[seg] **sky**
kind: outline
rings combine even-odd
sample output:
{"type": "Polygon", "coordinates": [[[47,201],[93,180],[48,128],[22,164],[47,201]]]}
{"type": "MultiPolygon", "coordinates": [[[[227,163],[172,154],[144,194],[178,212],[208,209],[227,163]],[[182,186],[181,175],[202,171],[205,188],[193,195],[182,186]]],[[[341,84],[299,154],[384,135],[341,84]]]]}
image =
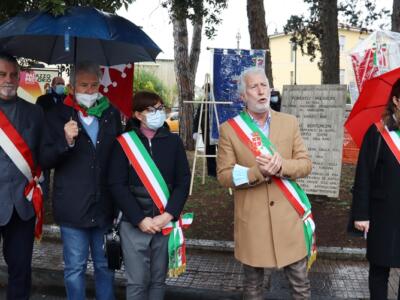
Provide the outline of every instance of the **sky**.
{"type": "MultiPolygon", "coordinates": [[[[213,40],[209,40],[203,35],[201,46],[201,53],[196,78],[196,86],[203,86],[205,74],[211,72],[211,57],[210,52],[207,48],[237,48],[237,34],[240,33],[240,48],[245,49],[250,49],[250,42],[246,6],[246,0],[228,0],[228,8],[222,12],[221,16],[222,22],[217,28],[217,35],[213,40]]],[[[167,9],[161,6],[161,0],[136,0],[129,7],[127,12],[124,8],[118,11],[117,14],[123,16],[142,28],[156,43],[163,51],[157,58],[162,58],[173,59],[173,43],[172,28],[167,9]]],[[[307,15],[307,10],[308,6],[301,0],[264,0],[264,6],[266,14],[266,22],[269,34],[276,32],[274,31],[282,32],[287,20],[291,15],[298,14],[302,14],[307,15]]],[[[379,7],[391,8],[392,4],[392,0],[376,0],[379,7]]]]}

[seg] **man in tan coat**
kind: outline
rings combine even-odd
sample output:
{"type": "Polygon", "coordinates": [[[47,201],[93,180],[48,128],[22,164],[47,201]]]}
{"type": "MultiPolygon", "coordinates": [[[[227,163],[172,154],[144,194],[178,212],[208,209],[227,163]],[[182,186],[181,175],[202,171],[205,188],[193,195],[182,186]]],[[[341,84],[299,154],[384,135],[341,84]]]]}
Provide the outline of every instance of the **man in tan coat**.
{"type": "MultiPolygon", "coordinates": [[[[224,186],[234,188],[234,199],[235,203],[234,222],[235,256],[243,264],[244,272],[244,300],[263,300],[263,290],[264,268],[283,268],[292,290],[293,298],[298,299],[310,299],[310,285],[307,273],[307,252],[302,219],[278,186],[274,177],[287,178],[294,180],[308,175],[311,171],[311,162],[302,138],[297,120],[294,116],[270,110],[270,90],[268,80],[263,69],[257,68],[251,68],[244,71],[241,75],[239,85],[239,93],[246,106],[247,117],[251,127],[256,126],[273,143],[274,155],[256,154],[240,135],[236,129],[227,122],[221,125],[217,161],[217,174],[219,182],[224,186]]],[[[255,136],[255,144],[259,137],[255,136]]]]}

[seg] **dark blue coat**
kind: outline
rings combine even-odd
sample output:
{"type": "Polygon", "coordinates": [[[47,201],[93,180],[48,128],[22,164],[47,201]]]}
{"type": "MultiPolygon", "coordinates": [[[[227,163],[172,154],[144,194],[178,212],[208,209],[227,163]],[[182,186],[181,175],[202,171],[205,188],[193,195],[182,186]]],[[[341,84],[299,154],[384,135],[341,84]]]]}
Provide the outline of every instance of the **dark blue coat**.
{"type": "MultiPolygon", "coordinates": [[[[151,140],[151,142],[139,131],[139,121],[133,120],[133,129],[138,135],[147,150],[151,156],[168,186],[170,193],[170,198],[165,210],[177,219],[180,215],[182,211],[188,195],[190,183],[190,171],[183,143],[178,135],[171,133],[166,125],[159,129],[151,140]]],[[[138,175],[130,164],[120,144],[116,141],[113,148],[108,178],[113,199],[122,211],[125,220],[136,226],[147,216],[152,217],[159,215],[158,209],[154,204],[138,175]]]]}
{"type": "Polygon", "coordinates": [[[37,98],[36,104],[42,107],[43,111],[46,112],[50,110],[55,106],[62,103],[65,97],[65,95],[59,95],[53,92],[51,93],[42,95],[37,98]]]}
{"type": "Polygon", "coordinates": [[[378,154],[376,166],[374,166],[374,162],[377,151],[378,139],[381,137],[375,125],[371,125],[365,136],[361,147],[357,165],[353,197],[352,216],[354,220],[361,221],[370,220],[370,226],[367,239],[367,257],[370,262],[380,266],[400,267],[400,187],[400,164],[392,153],[384,140],[382,138],[378,154]]]}
{"type": "MultiPolygon", "coordinates": [[[[19,216],[22,220],[27,220],[32,218],[34,214],[32,203],[27,200],[24,196],[24,190],[28,180],[25,177],[17,168],[0,146],[0,226],[4,225],[8,223],[15,208],[19,216]]],[[[34,162],[37,164],[43,129],[44,121],[43,112],[41,108],[18,97],[14,100],[8,100],[6,105],[15,105],[15,120],[10,120],[14,127],[19,133],[28,145],[33,155],[34,162]]]]}
{"type": "Polygon", "coordinates": [[[56,222],[61,225],[86,228],[84,227],[104,226],[111,223],[113,215],[113,207],[106,184],[107,169],[111,154],[111,148],[115,139],[121,132],[121,122],[119,112],[111,106],[105,111],[99,121],[99,131],[95,148],[79,119],[78,114],[69,107],[64,105],[58,105],[46,114],[46,119],[48,128],[46,136],[46,144],[43,155],[45,159],[43,163],[46,168],[55,168],[53,198],[53,215],[56,222]],[[64,125],[72,118],[78,122],[79,134],[73,147],[69,147],[65,139],[64,125]]]}

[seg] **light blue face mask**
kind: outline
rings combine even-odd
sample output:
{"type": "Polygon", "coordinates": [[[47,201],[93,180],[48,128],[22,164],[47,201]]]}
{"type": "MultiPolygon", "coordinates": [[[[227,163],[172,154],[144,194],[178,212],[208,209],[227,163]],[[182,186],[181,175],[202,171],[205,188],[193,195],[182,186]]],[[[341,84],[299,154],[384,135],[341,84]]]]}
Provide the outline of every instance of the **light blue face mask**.
{"type": "Polygon", "coordinates": [[[152,130],[156,130],[163,126],[164,123],[166,119],[166,115],[165,111],[160,111],[158,110],[154,112],[150,112],[145,115],[145,122],[147,127],[152,130]]]}
{"type": "Polygon", "coordinates": [[[272,103],[278,103],[279,99],[278,96],[271,96],[270,101],[272,103]]]}
{"type": "Polygon", "coordinates": [[[61,84],[59,84],[55,86],[54,91],[55,93],[59,95],[63,95],[65,92],[65,86],[61,84]]]}

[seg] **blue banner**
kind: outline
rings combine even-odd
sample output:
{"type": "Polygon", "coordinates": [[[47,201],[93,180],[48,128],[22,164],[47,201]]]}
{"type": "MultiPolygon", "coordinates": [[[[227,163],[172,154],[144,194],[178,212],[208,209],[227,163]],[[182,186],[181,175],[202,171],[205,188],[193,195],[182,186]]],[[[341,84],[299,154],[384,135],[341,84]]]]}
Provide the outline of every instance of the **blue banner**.
{"type": "MultiPolygon", "coordinates": [[[[238,83],[241,72],[245,69],[256,66],[264,68],[265,64],[265,50],[253,50],[231,49],[214,49],[213,58],[213,93],[215,101],[220,102],[232,102],[232,104],[216,104],[218,119],[220,125],[227,120],[237,115],[243,108],[243,103],[238,92],[238,83]]],[[[214,113],[211,132],[213,139],[218,139],[218,124],[214,113]]]]}

